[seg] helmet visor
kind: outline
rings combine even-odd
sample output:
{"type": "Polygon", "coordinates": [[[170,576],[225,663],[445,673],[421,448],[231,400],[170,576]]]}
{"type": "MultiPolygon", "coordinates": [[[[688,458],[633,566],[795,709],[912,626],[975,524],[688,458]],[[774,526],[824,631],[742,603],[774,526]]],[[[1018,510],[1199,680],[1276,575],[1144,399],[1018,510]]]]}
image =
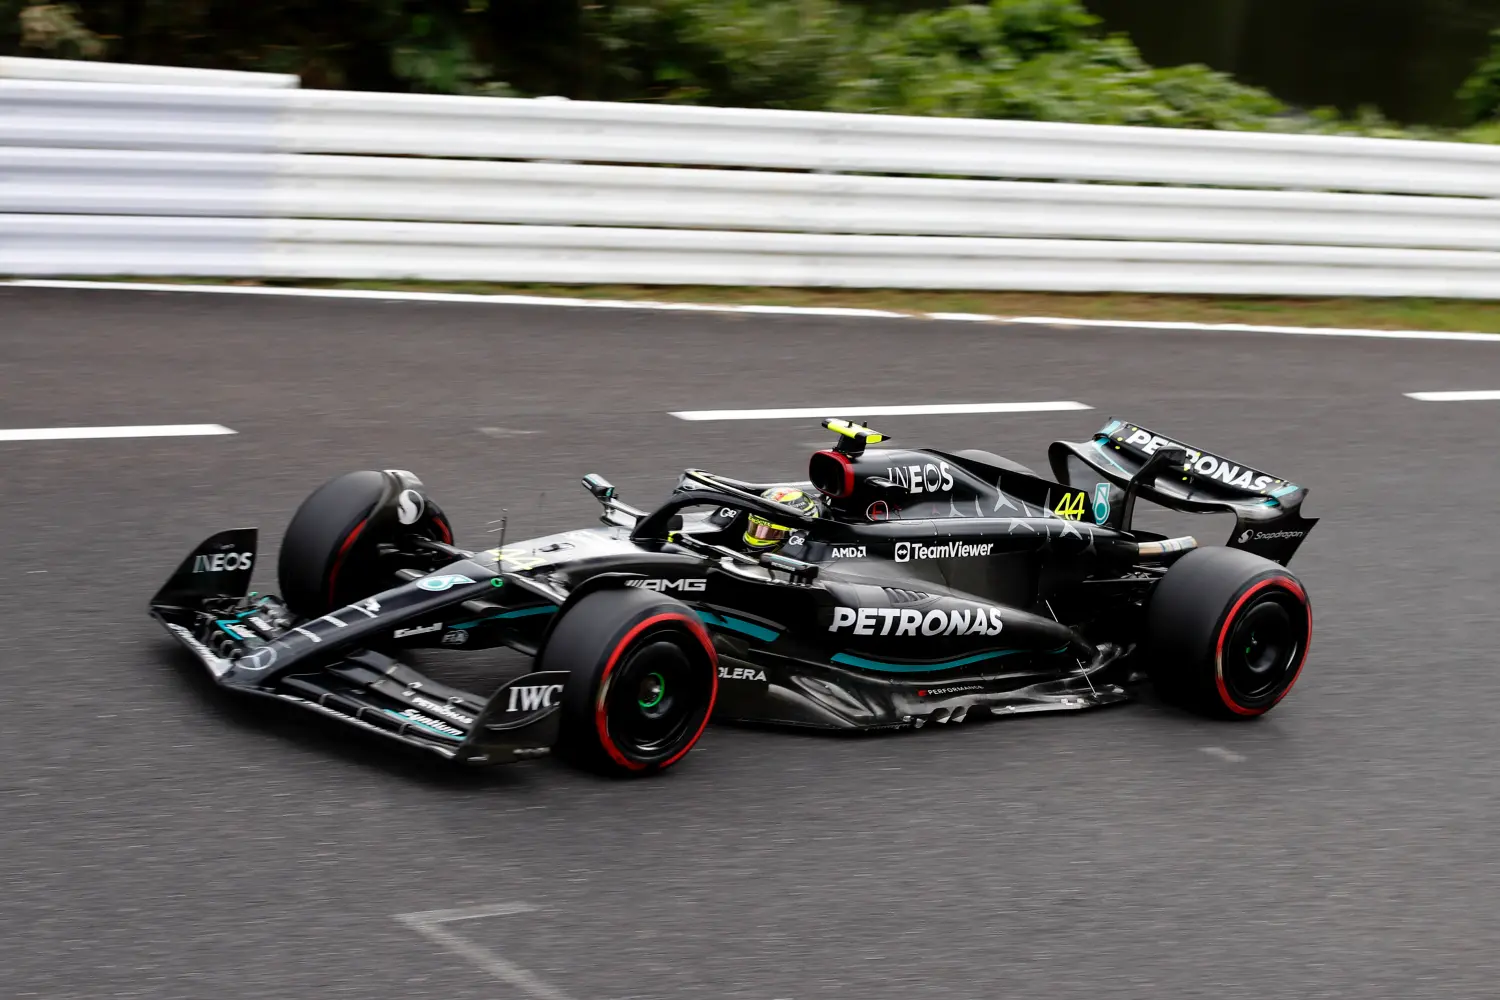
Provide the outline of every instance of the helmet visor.
{"type": "Polygon", "coordinates": [[[771,545],[785,540],[790,533],[790,529],[782,526],[776,525],[758,515],[751,515],[748,520],[745,536],[745,541],[753,545],[771,545]]]}

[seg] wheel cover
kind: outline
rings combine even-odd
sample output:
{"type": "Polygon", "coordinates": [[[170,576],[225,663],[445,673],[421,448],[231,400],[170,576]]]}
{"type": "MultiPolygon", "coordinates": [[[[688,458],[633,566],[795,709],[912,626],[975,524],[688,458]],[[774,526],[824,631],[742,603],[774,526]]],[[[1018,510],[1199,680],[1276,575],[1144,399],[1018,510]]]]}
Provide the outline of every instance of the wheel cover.
{"type": "Polygon", "coordinates": [[[1240,714],[1259,714],[1275,704],[1293,684],[1305,658],[1310,629],[1310,618],[1300,586],[1295,591],[1286,586],[1290,581],[1263,581],[1240,598],[1223,626],[1218,647],[1218,683],[1220,695],[1230,709],[1240,714]]]}

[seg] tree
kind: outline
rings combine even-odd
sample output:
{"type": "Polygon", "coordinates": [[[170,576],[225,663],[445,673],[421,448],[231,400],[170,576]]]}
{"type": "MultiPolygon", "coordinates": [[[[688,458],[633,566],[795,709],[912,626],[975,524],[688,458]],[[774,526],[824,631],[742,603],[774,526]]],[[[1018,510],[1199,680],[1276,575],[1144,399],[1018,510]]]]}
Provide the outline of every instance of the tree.
{"type": "Polygon", "coordinates": [[[1483,59],[1457,92],[1457,97],[1463,105],[1466,121],[1471,124],[1500,119],[1500,28],[1490,32],[1492,44],[1488,55],[1483,59]]]}

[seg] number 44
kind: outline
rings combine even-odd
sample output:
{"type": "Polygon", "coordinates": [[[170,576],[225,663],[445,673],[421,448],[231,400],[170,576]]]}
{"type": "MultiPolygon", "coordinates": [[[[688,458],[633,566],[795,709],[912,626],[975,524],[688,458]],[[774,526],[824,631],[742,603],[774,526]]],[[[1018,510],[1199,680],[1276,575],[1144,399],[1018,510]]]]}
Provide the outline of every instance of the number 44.
{"type": "Polygon", "coordinates": [[[1083,519],[1086,507],[1086,493],[1080,493],[1065,494],[1054,509],[1054,513],[1063,519],[1078,520],[1083,519]]]}

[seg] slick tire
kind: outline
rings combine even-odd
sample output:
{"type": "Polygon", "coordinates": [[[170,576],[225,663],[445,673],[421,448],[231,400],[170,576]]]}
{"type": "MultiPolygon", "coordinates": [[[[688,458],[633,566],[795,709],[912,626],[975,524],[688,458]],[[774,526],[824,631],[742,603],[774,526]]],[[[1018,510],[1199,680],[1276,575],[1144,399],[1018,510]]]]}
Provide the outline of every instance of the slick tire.
{"type": "Polygon", "coordinates": [[[651,591],[613,588],[593,591],[567,607],[549,635],[537,660],[537,670],[566,670],[570,674],[563,691],[560,733],[555,753],[580,766],[616,776],[639,776],[661,771],[680,761],[697,743],[711,715],[717,694],[718,660],[711,640],[697,616],[685,604],[651,591]]]}
{"type": "Polygon", "coordinates": [[[1295,683],[1305,662],[1311,635],[1311,609],[1303,586],[1286,568],[1262,557],[1238,550],[1214,547],[1192,551],[1172,565],[1151,596],[1147,612],[1148,663],[1154,685],[1164,698],[1216,718],[1247,718],[1262,715],[1281,701],[1295,683]]]}
{"type": "Polygon", "coordinates": [[[338,476],[314,491],[297,509],[283,538],[278,561],[278,579],[282,596],[291,610],[305,618],[313,618],[396,585],[388,565],[382,567],[378,547],[416,533],[451,543],[452,532],[442,511],[423,494],[414,524],[404,524],[401,494],[408,486],[390,472],[361,471],[338,476]]]}

